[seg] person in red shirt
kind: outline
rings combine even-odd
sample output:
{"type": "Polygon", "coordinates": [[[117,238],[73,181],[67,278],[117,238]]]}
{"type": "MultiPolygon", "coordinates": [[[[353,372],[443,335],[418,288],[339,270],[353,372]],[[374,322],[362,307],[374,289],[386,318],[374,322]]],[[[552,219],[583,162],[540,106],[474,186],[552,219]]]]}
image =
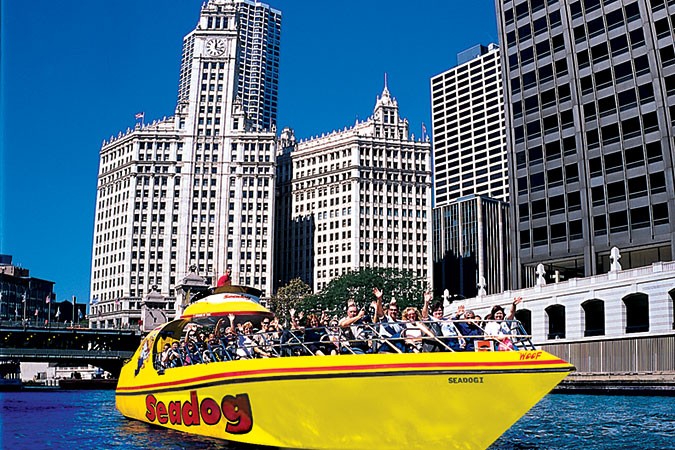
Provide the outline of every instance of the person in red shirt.
{"type": "Polygon", "coordinates": [[[232,269],[228,268],[225,274],[218,279],[217,283],[217,287],[225,286],[227,285],[231,285],[231,270],[232,269]]]}

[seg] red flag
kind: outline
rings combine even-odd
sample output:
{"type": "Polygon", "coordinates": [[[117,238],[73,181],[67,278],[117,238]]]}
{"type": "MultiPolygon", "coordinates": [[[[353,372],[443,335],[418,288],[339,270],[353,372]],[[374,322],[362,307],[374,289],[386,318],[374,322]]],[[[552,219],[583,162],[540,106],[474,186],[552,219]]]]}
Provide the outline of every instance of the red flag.
{"type": "Polygon", "coordinates": [[[46,303],[48,304],[50,303],[51,299],[50,295],[47,295],[46,299],[46,303]]]}
{"type": "Polygon", "coordinates": [[[143,119],[144,117],[144,112],[138,112],[140,113],[136,113],[135,116],[136,119],[143,119]]]}

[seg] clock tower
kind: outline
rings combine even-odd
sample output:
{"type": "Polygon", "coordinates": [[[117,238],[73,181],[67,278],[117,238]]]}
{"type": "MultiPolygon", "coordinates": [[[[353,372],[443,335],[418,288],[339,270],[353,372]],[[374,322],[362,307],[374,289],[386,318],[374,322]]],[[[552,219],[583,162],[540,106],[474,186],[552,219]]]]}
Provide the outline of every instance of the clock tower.
{"type": "Polygon", "coordinates": [[[111,327],[116,316],[134,317],[149,324],[160,317],[152,307],[141,319],[139,306],[150,291],[166,299],[168,311],[173,312],[182,280],[193,271],[209,286],[230,268],[233,283],[254,286],[268,294],[272,292],[274,187],[276,154],[276,120],[281,12],[255,0],[207,0],[202,7],[196,28],[184,37],[175,116],[158,120],[148,120],[103,142],[100,153],[90,295],[100,300],[92,309],[90,327],[111,327]]]}
{"type": "MultiPolygon", "coordinates": [[[[276,113],[276,76],[270,76],[277,56],[265,50],[270,39],[278,44],[278,34],[280,14],[262,3],[245,0],[210,0],[203,6],[197,27],[185,37],[184,42],[176,120],[178,132],[182,134],[180,209],[176,250],[179,268],[184,270],[195,264],[198,273],[212,283],[229,266],[235,283],[252,285],[271,293],[272,271],[272,224],[274,207],[275,115],[273,122],[271,112],[276,113]]],[[[188,272],[178,272],[178,277],[188,272]]]]}

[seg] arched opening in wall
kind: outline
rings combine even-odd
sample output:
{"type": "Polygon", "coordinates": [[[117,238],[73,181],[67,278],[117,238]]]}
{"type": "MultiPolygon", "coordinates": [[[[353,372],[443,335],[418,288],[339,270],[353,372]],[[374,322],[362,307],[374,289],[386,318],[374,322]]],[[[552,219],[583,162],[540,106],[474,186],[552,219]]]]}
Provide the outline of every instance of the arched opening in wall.
{"type": "Polygon", "coordinates": [[[670,318],[674,319],[673,320],[672,325],[672,329],[674,329],[675,331],[675,289],[671,289],[668,293],[671,299],[670,318]]]}
{"type": "Polygon", "coordinates": [[[584,322],[585,326],[584,331],[584,336],[588,337],[595,336],[600,336],[605,334],[605,324],[604,301],[597,299],[591,299],[581,304],[584,312],[584,322]]]}
{"type": "Polygon", "coordinates": [[[623,301],[626,308],[626,327],[625,332],[630,333],[645,332],[649,331],[649,300],[647,295],[642,293],[637,293],[635,294],[631,294],[623,298],[623,301]]]}
{"type": "Polygon", "coordinates": [[[515,319],[520,321],[527,334],[530,335],[532,334],[531,311],[526,309],[516,311],[515,319]]]}
{"type": "Polygon", "coordinates": [[[565,320],[565,307],[562,305],[551,305],[545,309],[548,319],[548,332],[547,339],[564,339],[566,331],[565,320]]]}

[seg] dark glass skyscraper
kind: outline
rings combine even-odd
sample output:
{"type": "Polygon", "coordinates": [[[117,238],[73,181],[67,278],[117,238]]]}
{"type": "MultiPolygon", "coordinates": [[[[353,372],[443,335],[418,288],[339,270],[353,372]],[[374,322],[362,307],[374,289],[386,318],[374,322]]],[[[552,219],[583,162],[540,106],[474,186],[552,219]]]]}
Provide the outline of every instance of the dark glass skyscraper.
{"type": "Polygon", "coordinates": [[[551,274],[555,270],[564,278],[602,273],[608,271],[610,249],[615,246],[621,249],[623,268],[646,265],[658,260],[671,260],[675,238],[671,223],[675,222],[673,171],[675,110],[675,60],[674,41],[675,1],[664,0],[497,0],[497,9],[504,71],[512,212],[511,231],[518,238],[513,257],[519,285],[533,285],[534,266],[542,262],[551,274]]]}

